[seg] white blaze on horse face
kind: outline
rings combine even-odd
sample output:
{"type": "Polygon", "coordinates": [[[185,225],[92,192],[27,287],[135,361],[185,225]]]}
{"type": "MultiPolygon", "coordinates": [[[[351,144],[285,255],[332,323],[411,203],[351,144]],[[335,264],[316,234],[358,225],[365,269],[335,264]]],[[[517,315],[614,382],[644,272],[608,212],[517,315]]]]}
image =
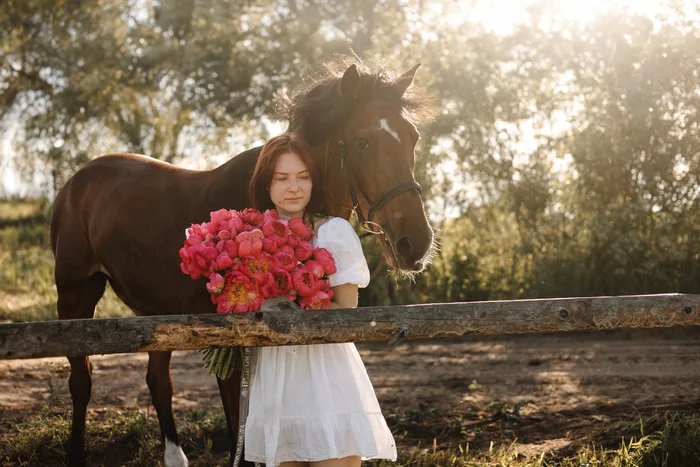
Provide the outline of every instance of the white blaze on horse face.
{"type": "Polygon", "coordinates": [[[380,129],[387,131],[390,135],[394,137],[399,143],[401,142],[398,133],[390,127],[386,119],[382,118],[381,120],[380,118],[380,129]]]}
{"type": "Polygon", "coordinates": [[[188,461],[181,447],[177,445],[166,437],[165,438],[165,444],[164,463],[166,467],[188,467],[188,461]]]}

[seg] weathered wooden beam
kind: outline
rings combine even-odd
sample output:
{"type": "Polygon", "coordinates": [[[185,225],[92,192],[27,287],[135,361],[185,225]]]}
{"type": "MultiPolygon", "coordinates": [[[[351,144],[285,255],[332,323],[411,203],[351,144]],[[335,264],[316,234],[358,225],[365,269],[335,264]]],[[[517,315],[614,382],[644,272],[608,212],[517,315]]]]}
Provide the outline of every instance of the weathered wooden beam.
{"type": "Polygon", "coordinates": [[[307,311],[282,311],[234,314],[210,314],[35,322],[0,325],[0,359],[13,359],[136,352],[159,350],[164,351],[198,349],[220,346],[261,346],[342,342],[388,341],[399,334],[409,339],[567,331],[589,331],[625,328],[646,328],[700,325],[700,295],[654,295],[475,302],[307,311]]]}

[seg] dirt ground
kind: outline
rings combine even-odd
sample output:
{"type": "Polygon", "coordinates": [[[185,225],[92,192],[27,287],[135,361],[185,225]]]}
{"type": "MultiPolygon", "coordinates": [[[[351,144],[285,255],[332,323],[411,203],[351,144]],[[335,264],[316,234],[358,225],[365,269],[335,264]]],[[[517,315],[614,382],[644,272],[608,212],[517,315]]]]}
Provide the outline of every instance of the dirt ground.
{"type": "MultiPolygon", "coordinates": [[[[543,451],[554,451],[566,456],[593,441],[599,446],[618,446],[621,436],[639,433],[639,420],[671,410],[696,411],[700,406],[700,327],[656,330],[629,330],[580,334],[531,335],[404,342],[394,349],[382,344],[358,344],[386,417],[402,450],[418,445],[439,448],[470,444],[470,449],[487,449],[490,441],[507,442],[517,439],[521,454],[535,455],[543,451]]],[[[0,362],[0,417],[22,417],[38,411],[49,398],[69,404],[67,360],[61,358],[0,362]]],[[[94,356],[93,395],[89,410],[95,413],[107,408],[151,410],[147,388],[144,379],[147,355],[142,354],[94,356]]],[[[215,379],[205,374],[197,352],[175,352],[172,364],[172,375],[175,386],[175,413],[195,409],[221,409],[215,379]]]]}

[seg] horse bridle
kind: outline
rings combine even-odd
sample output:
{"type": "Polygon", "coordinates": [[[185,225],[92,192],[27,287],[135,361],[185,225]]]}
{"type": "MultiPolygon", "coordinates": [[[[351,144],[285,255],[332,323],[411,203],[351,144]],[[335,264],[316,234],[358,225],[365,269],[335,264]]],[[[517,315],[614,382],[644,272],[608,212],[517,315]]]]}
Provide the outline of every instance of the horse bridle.
{"type": "MultiPolygon", "coordinates": [[[[347,180],[349,191],[353,205],[353,209],[356,213],[362,227],[367,231],[361,237],[372,234],[379,235],[386,235],[382,226],[372,220],[376,212],[389,202],[398,196],[406,192],[415,191],[420,195],[422,192],[422,187],[415,181],[410,182],[399,185],[383,195],[378,201],[373,202],[371,197],[367,193],[359,182],[357,175],[349,158],[343,138],[341,137],[338,141],[340,153],[340,167],[347,180]],[[364,198],[370,205],[367,217],[365,217],[359,204],[358,198],[355,190],[355,186],[358,188],[364,198]],[[347,163],[347,170],[344,169],[347,163]]],[[[326,180],[328,180],[330,161],[330,151],[326,150],[326,157],[325,165],[326,173],[326,180]]]]}

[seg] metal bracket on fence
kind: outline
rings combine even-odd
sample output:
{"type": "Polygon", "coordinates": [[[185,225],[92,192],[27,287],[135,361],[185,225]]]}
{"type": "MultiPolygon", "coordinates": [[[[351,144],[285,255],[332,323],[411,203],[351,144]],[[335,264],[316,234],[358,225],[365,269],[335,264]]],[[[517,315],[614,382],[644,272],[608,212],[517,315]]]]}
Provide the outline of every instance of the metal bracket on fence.
{"type": "Polygon", "coordinates": [[[408,329],[407,325],[402,325],[400,330],[396,332],[390,340],[389,339],[388,345],[394,347],[398,345],[401,341],[408,336],[408,329]]]}

